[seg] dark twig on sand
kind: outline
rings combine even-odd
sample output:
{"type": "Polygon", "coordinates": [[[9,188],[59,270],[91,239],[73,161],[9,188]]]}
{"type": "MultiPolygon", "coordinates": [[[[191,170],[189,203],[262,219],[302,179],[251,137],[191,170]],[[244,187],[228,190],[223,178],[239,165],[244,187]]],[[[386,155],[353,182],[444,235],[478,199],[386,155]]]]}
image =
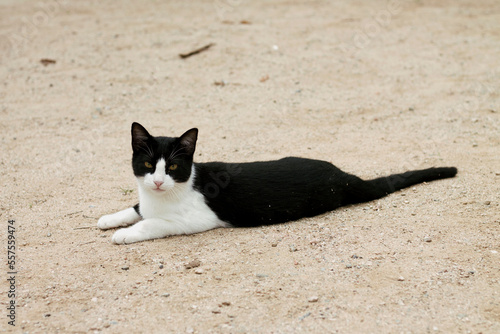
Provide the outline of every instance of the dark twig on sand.
{"type": "Polygon", "coordinates": [[[179,54],[180,58],[184,59],[192,56],[207,50],[214,45],[216,45],[213,43],[211,43],[207,45],[195,50],[188,53],[183,54],[179,54]]]}

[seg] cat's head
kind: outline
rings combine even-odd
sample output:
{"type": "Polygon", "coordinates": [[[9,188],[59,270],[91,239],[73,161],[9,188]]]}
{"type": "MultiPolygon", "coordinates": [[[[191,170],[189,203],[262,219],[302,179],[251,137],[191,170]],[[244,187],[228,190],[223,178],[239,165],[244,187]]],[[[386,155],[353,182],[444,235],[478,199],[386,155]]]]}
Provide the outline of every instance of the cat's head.
{"type": "Polygon", "coordinates": [[[198,131],[196,128],[190,129],[181,136],[177,138],[163,137],[155,137],[149,134],[147,130],[141,125],[137,123],[133,123],[131,128],[133,153],[132,162],[133,171],[139,182],[143,187],[147,191],[161,195],[167,194],[175,191],[180,185],[188,181],[191,175],[193,160],[193,156],[195,149],[198,131]]]}

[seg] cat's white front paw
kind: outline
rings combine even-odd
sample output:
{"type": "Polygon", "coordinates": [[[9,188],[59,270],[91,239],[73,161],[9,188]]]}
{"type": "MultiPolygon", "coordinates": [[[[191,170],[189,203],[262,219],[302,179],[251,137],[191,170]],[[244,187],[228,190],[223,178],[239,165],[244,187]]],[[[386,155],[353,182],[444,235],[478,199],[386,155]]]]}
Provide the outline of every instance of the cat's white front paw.
{"type": "Polygon", "coordinates": [[[144,238],[140,232],[131,227],[129,228],[123,228],[115,232],[112,237],[112,242],[116,244],[129,244],[145,240],[148,238],[144,238]]]}
{"type": "Polygon", "coordinates": [[[99,219],[97,224],[98,228],[103,229],[103,230],[112,228],[120,226],[121,222],[117,220],[116,216],[112,214],[108,215],[105,215],[103,216],[99,219]]]}
{"type": "Polygon", "coordinates": [[[107,229],[130,225],[140,220],[139,214],[132,207],[127,209],[123,210],[116,213],[102,216],[98,221],[97,226],[101,229],[107,229]]]}

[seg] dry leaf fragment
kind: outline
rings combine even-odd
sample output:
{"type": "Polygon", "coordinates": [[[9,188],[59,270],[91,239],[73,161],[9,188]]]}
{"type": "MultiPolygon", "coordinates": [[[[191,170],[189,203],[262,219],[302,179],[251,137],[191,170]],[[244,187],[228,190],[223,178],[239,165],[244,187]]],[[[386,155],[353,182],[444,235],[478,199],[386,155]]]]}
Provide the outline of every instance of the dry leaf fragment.
{"type": "Polygon", "coordinates": [[[216,86],[222,86],[222,87],[226,85],[226,83],[223,79],[222,81],[214,81],[213,85],[214,84],[216,86]]]}
{"type": "Polygon", "coordinates": [[[49,65],[50,64],[55,64],[56,62],[56,60],[44,58],[40,60],[40,63],[45,66],[49,65]]]}

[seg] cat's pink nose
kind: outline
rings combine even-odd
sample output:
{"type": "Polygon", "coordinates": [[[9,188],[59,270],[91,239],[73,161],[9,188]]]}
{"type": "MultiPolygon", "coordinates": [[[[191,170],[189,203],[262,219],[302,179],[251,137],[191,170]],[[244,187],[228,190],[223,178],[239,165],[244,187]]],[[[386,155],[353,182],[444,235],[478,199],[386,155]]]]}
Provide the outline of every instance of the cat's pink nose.
{"type": "Polygon", "coordinates": [[[158,189],[164,182],[160,181],[154,181],[154,182],[158,189]]]}

